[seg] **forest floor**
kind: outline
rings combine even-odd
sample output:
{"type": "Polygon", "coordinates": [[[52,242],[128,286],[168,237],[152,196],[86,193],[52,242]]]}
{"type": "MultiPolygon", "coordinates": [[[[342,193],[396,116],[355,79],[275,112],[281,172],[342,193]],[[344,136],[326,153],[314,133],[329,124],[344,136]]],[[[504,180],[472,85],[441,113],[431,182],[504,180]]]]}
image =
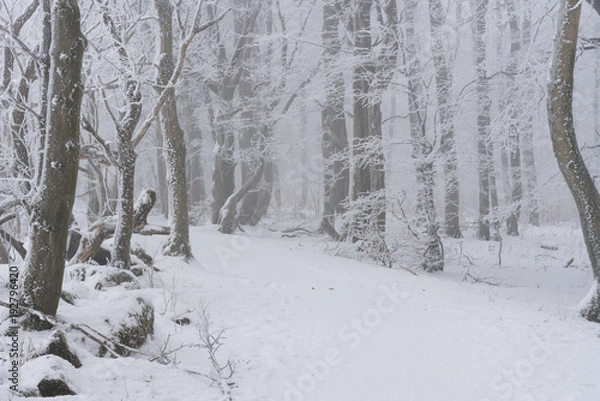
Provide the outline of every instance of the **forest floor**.
{"type": "MultiPolygon", "coordinates": [[[[164,365],[141,355],[125,358],[97,358],[92,345],[69,332],[84,366],[69,371],[69,379],[78,395],[55,398],[63,400],[108,401],[128,400],[203,401],[431,401],[509,400],[600,401],[600,326],[581,319],[576,306],[588,291],[593,279],[579,230],[570,228],[527,229],[520,237],[503,239],[499,260],[499,243],[469,239],[445,240],[446,266],[444,273],[428,274],[411,266],[418,276],[402,269],[391,269],[335,255],[339,249],[322,237],[281,238],[281,234],[259,229],[226,237],[211,226],[191,229],[194,259],[188,264],[158,255],[163,237],[134,237],[134,241],[153,254],[159,271],[141,280],[136,290],[123,285],[98,291],[68,277],[64,286],[76,295],[75,307],[61,301],[58,317],[72,323],[85,323],[101,331],[111,329],[107,325],[128,297],[139,296],[151,300],[155,309],[155,333],[140,350],[150,356],[189,345],[168,355],[172,363],[164,365]],[[211,315],[211,333],[224,329],[223,345],[215,355],[221,366],[229,360],[236,362],[229,397],[223,397],[223,388],[202,374],[216,378],[206,350],[201,348],[198,326],[204,327],[203,308],[211,315]],[[173,320],[189,317],[190,325],[177,325],[173,320]]],[[[20,388],[34,387],[45,366],[33,360],[21,367],[20,388]]],[[[0,400],[21,399],[8,391],[7,357],[0,371],[0,400]]],[[[35,349],[45,334],[24,334],[24,349],[35,349]]],[[[6,279],[8,269],[0,268],[0,281],[6,279]]]]}

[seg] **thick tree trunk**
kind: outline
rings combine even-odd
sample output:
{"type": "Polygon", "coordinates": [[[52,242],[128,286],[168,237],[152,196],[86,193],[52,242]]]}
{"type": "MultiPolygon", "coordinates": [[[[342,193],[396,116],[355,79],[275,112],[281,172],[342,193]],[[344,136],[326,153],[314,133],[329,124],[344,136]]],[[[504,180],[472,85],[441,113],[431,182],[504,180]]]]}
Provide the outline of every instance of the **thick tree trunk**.
{"type": "Polygon", "coordinates": [[[553,60],[549,80],[547,101],[550,132],[554,151],[560,170],[572,194],[578,209],[584,238],[593,271],[595,282],[586,303],[581,311],[583,316],[591,321],[600,322],[600,196],[592,178],[581,155],[577,141],[572,111],[573,93],[574,69],[577,50],[577,41],[581,11],[581,2],[577,0],[563,0],[561,4],[561,8],[557,34],[555,38],[553,60]]]}
{"type": "MultiPolygon", "coordinates": [[[[165,148],[167,168],[167,174],[169,193],[169,204],[171,232],[167,241],[163,248],[163,254],[171,256],[180,256],[187,260],[192,257],[191,248],[189,240],[189,227],[186,170],[186,149],[184,133],[180,126],[177,111],[175,89],[171,87],[163,90],[168,91],[166,101],[160,112],[160,121],[165,141],[165,148]]],[[[157,85],[162,86],[167,85],[174,71],[173,44],[173,34],[172,19],[173,7],[168,0],[153,0],[157,11],[159,24],[158,68],[157,85]]]]}
{"type": "Polygon", "coordinates": [[[429,0],[430,24],[431,28],[433,61],[436,71],[436,92],[438,107],[438,124],[440,135],[440,149],[444,156],[445,212],[445,231],[448,236],[454,238],[463,238],[460,226],[460,203],[459,180],[457,172],[458,159],[456,145],[454,120],[455,106],[452,100],[451,93],[453,80],[452,67],[444,45],[444,35],[445,13],[441,0],[429,0]]]}
{"type": "Polygon", "coordinates": [[[25,304],[45,314],[55,316],[61,292],[66,252],[66,245],[70,218],[73,205],[77,180],[79,153],[79,120],[83,86],[81,80],[81,72],[85,40],[81,32],[79,8],[76,0],[55,0],[52,9],[52,30],[53,34],[50,55],[51,62],[48,99],[52,100],[47,109],[46,137],[41,175],[41,183],[32,206],[30,240],[30,250],[26,264],[23,299],[25,304]]]}
{"type": "Polygon", "coordinates": [[[348,139],[344,109],[344,97],[345,85],[343,72],[336,61],[342,46],[339,30],[341,14],[339,1],[328,1],[323,7],[323,21],[322,38],[324,47],[323,68],[326,75],[326,82],[325,86],[326,96],[325,103],[321,113],[323,131],[322,142],[322,151],[324,163],[324,188],[323,227],[334,227],[334,215],[343,213],[344,209],[342,205],[343,201],[347,199],[349,194],[350,174],[346,160],[349,156],[348,139]]]}

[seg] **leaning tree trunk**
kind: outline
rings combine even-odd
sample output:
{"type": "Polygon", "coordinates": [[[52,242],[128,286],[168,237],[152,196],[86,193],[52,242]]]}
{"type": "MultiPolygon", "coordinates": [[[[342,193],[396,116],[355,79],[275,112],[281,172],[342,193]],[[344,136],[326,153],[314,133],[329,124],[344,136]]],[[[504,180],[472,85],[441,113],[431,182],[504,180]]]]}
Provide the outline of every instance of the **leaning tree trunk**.
{"type": "Polygon", "coordinates": [[[83,85],[81,79],[82,60],[86,42],[80,28],[80,15],[77,0],[55,0],[52,9],[52,29],[53,35],[50,56],[51,62],[48,99],[52,100],[46,111],[46,137],[40,182],[35,199],[32,204],[30,240],[30,248],[24,280],[23,302],[34,309],[55,317],[61,292],[66,253],[66,245],[70,218],[73,205],[77,180],[79,153],[79,122],[83,85]]]}
{"type": "Polygon", "coordinates": [[[238,225],[238,222],[236,218],[237,212],[237,206],[241,199],[259,183],[263,175],[265,165],[265,161],[264,157],[261,157],[260,165],[250,178],[235,192],[227,199],[220,212],[219,223],[219,231],[225,234],[232,234],[238,225]]]}
{"type": "Polygon", "coordinates": [[[595,282],[586,303],[583,307],[581,312],[584,317],[591,321],[600,322],[600,195],[580,153],[576,137],[572,108],[573,96],[574,68],[577,49],[577,41],[581,9],[581,0],[562,0],[561,5],[561,10],[557,33],[555,37],[553,62],[550,73],[548,89],[548,114],[550,131],[555,155],[561,172],[569,188],[578,208],[583,235],[594,274],[595,282]]]}
{"type": "MultiPolygon", "coordinates": [[[[163,90],[168,91],[167,98],[160,112],[160,121],[165,141],[165,147],[169,196],[169,204],[171,232],[167,241],[163,248],[163,254],[171,256],[180,256],[187,260],[192,257],[191,248],[189,240],[189,225],[186,174],[186,149],[184,133],[180,126],[177,113],[175,90],[172,86],[163,90]]],[[[157,83],[161,88],[168,84],[174,71],[172,14],[174,8],[168,0],[153,0],[157,11],[159,25],[158,68],[157,83]]]]}
{"type": "Polygon", "coordinates": [[[462,233],[460,227],[460,203],[459,180],[457,170],[458,161],[456,145],[454,120],[455,108],[451,96],[451,92],[453,79],[452,68],[444,46],[444,35],[445,13],[444,8],[440,0],[429,0],[430,20],[432,39],[432,48],[433,60],[436,71],[436,92],[438,107],[438,123],[440,134],[440,149],[444,156],[445,210],[445,233],[452,238],[462,238],[462,233]]]}
{"type": "Polygon", "coordinates": [[[323,7],[323,27],[322,38],[325,49],[323,59],[323,69],[326,75],[325,91],[326,95],[325,103],[321,113],[323,131],[322,142],[322,151],[324,163],[324,202],[322,228],[334,237],[339,238],[334,229],[334,215],[344,212],[343,202],[348,196],[350,175],[346,160],[349,156],[348,139],[344,109],[344,94],[345,86],[343,73],[336,60],[340,53],[342,44],[339,32],[340,16],[339,1],[328,1],[323,7]]]}

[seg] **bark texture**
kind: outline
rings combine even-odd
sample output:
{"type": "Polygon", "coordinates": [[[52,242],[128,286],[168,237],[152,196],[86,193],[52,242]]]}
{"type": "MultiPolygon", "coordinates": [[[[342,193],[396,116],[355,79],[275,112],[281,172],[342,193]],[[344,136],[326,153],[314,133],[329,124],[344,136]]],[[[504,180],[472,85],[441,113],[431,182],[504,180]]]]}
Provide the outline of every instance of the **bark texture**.
{"type": "MultiPolygon", "coordinates": [[[[186,173],[186,146],[183,131],[179,123],[175,92],[175,88],[171,86],[163,90],[168,91],[166,100],[160,112],[160,122],[165,141],[165,147],[169,196],[169,206],[171,231],[168,239],[163,248],[163,254],[171,256],[179,256],[187,260],[192,257],[191,248],[189,240],[189,224],[186,173]]],[[[169,83],[174,72],[173,41],[173,28],[172,21],[173,7],[169,0],[153,0],[158,14],[159,29],[158,58],[158,69],[157,84],[162,87],[169,83]]]]}
{"type": "Polygon", "coordinates": [[[119,57],[121,85],[126,99],[125,112],[122,118],[116,125],[118,150],[116,160],[118,179],[118,217],[111,256],[111,265],[118,268],[129,269],[131,265],[131,240],[133,232],[134,191],[136,154],[132,142],[132,137],[141,117],[142,105],[142,96],[139,82],[135,77],[135,70],[130,61],[128,53],[106,6],[103,10],[103,21],[113,41],[113,45],[119,57]]]}
{"type": "Polygon", "coordinates": [[[23,300],[25,304],[48,315],[55,316],[61,292],[66,253],[66,244],[70,218],[73,205],[77,178],[79,155],[79,120],[83,86],[81,80],[81,71],[83,55],[86,43],[80,29],[80,15],[77,0],[55,0],[52,9],[52,44],[50,52],[51,73],[49,81],[46,135],[40,185],[32,206],[30,240],[31,246],[26,265],[23,300]]]}
{"type": "Polygon", "coordinates": [[[581,11],[581,2],[577,0],[562,0],[557,34],[555,37],[554,52],[549,81],[547,103],[550,132],[554,151],[560,170],[572,194],[578,209],[582,231],[594,275],[595,283],[587,303],[581,311],[583,316],[591,321],[600,322],[600,288],[598,284],[600,280],[600,195],[580,153],[575,130],[572,107],[575,58],[577,50],[577,41],[581,11]]]}

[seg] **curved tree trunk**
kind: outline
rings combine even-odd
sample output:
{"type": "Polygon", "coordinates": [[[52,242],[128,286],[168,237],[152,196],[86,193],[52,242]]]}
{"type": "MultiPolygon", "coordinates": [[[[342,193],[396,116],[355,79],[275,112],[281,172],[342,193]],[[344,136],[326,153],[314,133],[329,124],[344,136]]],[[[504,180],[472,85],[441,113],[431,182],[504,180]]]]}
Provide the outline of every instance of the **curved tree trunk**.
{"type": "Polygon", "coordinates": [[[245,184],[229,197],[223,206],[220,212],[219,223],[219,231],[225,234],[232,234],[235,230],[238,224],[236,218],[237,210],[237,206],[241,199],[260,182],[263,175],[265,164],[264,158],[258,168],[245,184]]]}
{"type": "Polygon", "coordinates": [[[572,107],[575,57],[577,50],[577,41],[581,9],[581,0],[562,0],[557,34],[555,38],[553,61],[549,79],[547,104],[550,131],[554,152],[561,172],[572,194],[578,209],[582,231],[594,275],[595,281],[587,301],[582,310],[582,315],[590,321],[600,322],[600,195],[580,153],[575,130],[572,107]]]}
{"type": "Polygon", "coordinates": [[[80,15],[77,0],[55,0],[52,9],[52,29],[53,35],[50,56],[51,62],[48,99],[52,99],[52,104],[47,109],[45,150],[40,177],[41,184],[32,207],[30,241],[31,245],[26,265],[23,299],[25,304],[48,315],[55,316],[61,292],[66,253],[66,245],[70,218],[74,200],[77,179],[79,156],[79,139],[80,131],[79,122],[83,85],[81,79],[81,72],[85,40],[80,29],[80,15]]]}

